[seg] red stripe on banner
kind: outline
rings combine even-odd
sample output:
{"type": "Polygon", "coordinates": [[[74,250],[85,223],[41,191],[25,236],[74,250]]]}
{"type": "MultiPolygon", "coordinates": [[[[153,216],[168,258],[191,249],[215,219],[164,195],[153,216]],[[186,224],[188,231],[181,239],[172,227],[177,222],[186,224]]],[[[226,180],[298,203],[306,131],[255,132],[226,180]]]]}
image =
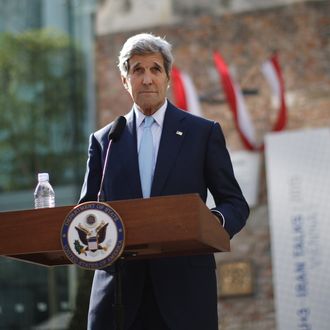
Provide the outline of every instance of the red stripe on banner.
{"type": "Polygon", "coordinates": [[[280,131],[284,129],[286,125],[287,119],[287,109],[285,99],[285,89],[283,76],[281,70],[278,59],[278,54],[274,54],[270,59],[276,72],[277,76],[280,86],[280,108],[277,120],[274,125],[272,129],[272,131],[280,131]]]}
{"type": "MultiPolygon", "coordinates": [[[[250,150],[261,151],[265,148],[263,143],[261,146],[255,146],[245,135],[243,131],[240,126],[238,118],[237,100],[237,96],[235,90],[228,68],[225,62],[221,56],[219,52],[214,52],[214,61],[219,74],[221,78],[223,89],[231,110],[234,116],[235,124],[242,141],[246,148],[250,150]]],[[[287,119],[287,109],[285,99],[285,94],[284,81],[279,63],[277,53],[271,57],[270,62],[271,62],[277,77],[280,87],[280,107],[277,118],[272,128],[272,131],[280,131],[284,129],[286,125],[287,119]]]]}
{"type": "Polygon", "coordinates": [[[186,96],[183,82],[181,78],[181,75],[180,70],[173,66],[172,69],[171,73],[172,89],[174,104],[179,108],[186,111],[188,107],[187,104],[186,96]]]}
{"type": "Polygon", "coordinates": [[[240,127],[238,121],[237,105],[235,89],[234,88],[227,65],[226,64],[219,52],[214,52],[214,61],[219,74],[221,78],[222,82],[223,89],[229,104],[234,116],[235,125],[237,129],[243,143],[248,150],[254,150],[256,149],[245,136],[240,127]]]}

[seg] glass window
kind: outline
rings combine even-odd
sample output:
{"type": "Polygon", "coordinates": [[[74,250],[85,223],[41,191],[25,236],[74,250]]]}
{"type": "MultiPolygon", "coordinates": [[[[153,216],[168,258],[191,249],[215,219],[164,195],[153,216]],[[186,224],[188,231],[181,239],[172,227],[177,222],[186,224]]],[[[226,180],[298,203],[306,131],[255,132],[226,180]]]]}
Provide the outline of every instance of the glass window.
{"type": "MultiPolygon", "coordinates": [[[[86,149],[89,133],[94,129],[95,121],[93,70],[93,15],[95,8],[94,0],[0,0],[0,187],[0,211],[34,208],[33,194],[37,181],[37,172],[48,172],[56,195],[56,205],[71,205],[77,203],[85,169],[86,149]]],[[[69,324],[74,306],[77,286],[78,269],[74,266],[56,267],[50,268],[0,257],[0,329],[38,329],[38,325],[51,320],[64,328],[69,324]]]]}

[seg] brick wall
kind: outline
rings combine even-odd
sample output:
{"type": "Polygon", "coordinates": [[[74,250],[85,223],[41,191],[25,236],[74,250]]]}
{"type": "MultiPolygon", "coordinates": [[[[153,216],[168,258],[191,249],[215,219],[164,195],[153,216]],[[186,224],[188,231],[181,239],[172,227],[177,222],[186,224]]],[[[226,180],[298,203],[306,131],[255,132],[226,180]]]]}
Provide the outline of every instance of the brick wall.
{"type": "MultiPolygon", "coordinates": [[[[224,99],[213,63],[212,54],[213,50],[220,50],[228,64],[235,66],[238,80],[243,88],[256,88],[259,94],[245,98],[256,128],[259,141],[271,128],[276,112],[271,105],[269,89],[260,71],[260,65],[274,50],[278,50],[286,87],[289,112],[287,130],[311,127],[324,127],[330,125],[330,1],[317,1],[250,12],[242,14],[221,16],[200,16],[183,20],[178,24],[164,27],[160,26],[147,31],[164,36],[173,44],[176,65],[190,74],[200,95],[215,91],[215,98],[224,99]]],[[[272,279],[270,241],[267,207],[266,185],[263,171],[261,183],[260,205],[252,210],[247,227],[232,241],[232,252],[228,254],[216,254],[217,262],[247,258],[253,261],[254,268],[255,289],[253,296],[219,299],[220,322],[222,330],[268,330],[275,329],[275,324],[272,279]]],[[[96,61],[98,116],[98,125],[103,126],[116,117],[130,110],[131,100],[122,87],[119,72],[116,67],[118,53],[124,40],[132,34],[146,31],[131,31],[130,33],[119,33],[98,37],[96,45],[96,61]]],[[[202,102],[202,109],[205,117],[218,121],[222,126],[229,147],[233,150],[244,149],[233,123],[233,119],[227,104],[223,102],[216,103],[202,102]]]]}

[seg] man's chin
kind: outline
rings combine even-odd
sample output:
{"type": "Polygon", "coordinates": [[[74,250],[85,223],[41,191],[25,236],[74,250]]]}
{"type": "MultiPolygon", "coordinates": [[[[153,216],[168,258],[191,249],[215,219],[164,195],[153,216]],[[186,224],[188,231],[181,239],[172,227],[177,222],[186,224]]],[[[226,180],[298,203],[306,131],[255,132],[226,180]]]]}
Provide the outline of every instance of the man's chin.
{"type": "Polygon", "coordinates": [[[158,108],[157,104],[153,103],[143,103],[140,105],[138,104],[139,107],[142,112],[146,115],[151,115],[158,110],[159,106],[158,108]]]}

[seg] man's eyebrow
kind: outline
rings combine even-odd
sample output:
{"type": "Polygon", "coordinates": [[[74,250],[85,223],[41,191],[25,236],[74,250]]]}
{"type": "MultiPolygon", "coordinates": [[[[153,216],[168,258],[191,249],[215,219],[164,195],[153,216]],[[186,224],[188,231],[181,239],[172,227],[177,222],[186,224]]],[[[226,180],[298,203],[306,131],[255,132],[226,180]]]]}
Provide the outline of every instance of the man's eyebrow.
{"type": "MultiPolygon", "coordinates": [[[[136,62],[135,64],[134,62],[132,66],[131,64],[131,68],[135,68],[141,66],[141,62],[136,62]]],[[[163,66],[157,62],[152,62],[154,63],[152,64],[158,68],[163,68],[163,66]]]]}
{"type": "Polygon", "coordinates": [[[135,68],[141,65],[141,63],[139,62],[135,63],[130,67],[135,68]]]}
{"type": "Polygon", "coordinates": [[[158,68],[162,68],[164,67],[160,64],[156,62],[154,62],[154,65],[158,68]]]}

